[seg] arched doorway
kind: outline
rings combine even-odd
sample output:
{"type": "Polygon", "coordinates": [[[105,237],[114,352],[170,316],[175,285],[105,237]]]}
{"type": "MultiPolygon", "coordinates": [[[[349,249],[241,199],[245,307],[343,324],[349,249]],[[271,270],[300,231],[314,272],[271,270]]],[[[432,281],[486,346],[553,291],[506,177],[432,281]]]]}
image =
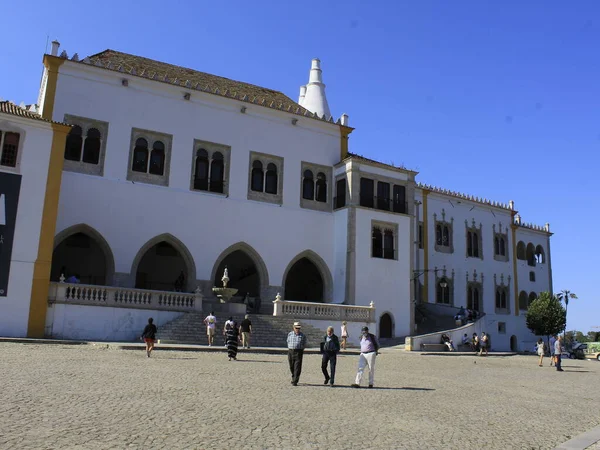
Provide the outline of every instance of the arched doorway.
{"type": "Polygon", "coordinates": [[[76,276],[81,284],[111,285],[114,272],[114,260],[109,246],[102,236],[90,227],[83,225],[77,225],[59,233],[55,239],[55,247],[53,252],[50,277],[51,281],[58,282],[62,274],[67,279],[72,276],[76,276]]]}
{"type": "Polygon", "coordinates": [[[380,318],[379,329],[379,338],[393,338],[393,323],[391,315],[385,312],[380,318]]]}
{"type": "MultiPolygon", "coordinates": [[[[173,244],[165,240],[161,240],[148,248],[136,257],[137,265],[134,261],[135,277],[135,288],[144,289],[166,291],[188,291],[191,284],[190,279],[193,273],[195,278],[195,270],[190,269],[185,257],[173,244]]],[[[194,278],[191,282],[195,282],[194,278]]]]}
{"type": "Polygon", "coordinates": [[[517,337],[514,335],[512,335],[510,339],[510,344],[511,352],[517,352],[518,350],[518,346],[517,337]]]}
{"type": "Polygon", "coordinates": [[[288,271],[285,279],[284,294],[285,300],[300,301],[323,302],[324,296],[324,286],[323,279],[318,268],[310,259],[303,257],[294,263],[288,271]]]}
{"type": "Polygon", "coordinates": [[[247,295],[253,298],[260,297],[261,281],[260,274],[254,261],[247,253],[242,250],[235,250],[230,253],[220,262],[214,275],[214,286],[222,287],[222,279],[225,267],[227,267],[229,280],[228,287],[239,289],[236,296],[243,297],[247,295]]]}

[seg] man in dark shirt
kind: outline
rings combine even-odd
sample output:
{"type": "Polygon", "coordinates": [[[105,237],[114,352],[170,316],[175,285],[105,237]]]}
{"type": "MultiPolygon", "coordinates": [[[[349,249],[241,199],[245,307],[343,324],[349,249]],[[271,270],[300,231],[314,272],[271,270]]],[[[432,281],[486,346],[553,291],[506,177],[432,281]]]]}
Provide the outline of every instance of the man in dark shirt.
{"type": "Polygon", "coordinates": [[[242,321],[240,326],[240,330],[242,334],[242,340],[243,348],[250,348],[250,336],[252,332],[252,325],[250,320],[249,319],[249,315],[245,315],[245,317],[242,321]]]}

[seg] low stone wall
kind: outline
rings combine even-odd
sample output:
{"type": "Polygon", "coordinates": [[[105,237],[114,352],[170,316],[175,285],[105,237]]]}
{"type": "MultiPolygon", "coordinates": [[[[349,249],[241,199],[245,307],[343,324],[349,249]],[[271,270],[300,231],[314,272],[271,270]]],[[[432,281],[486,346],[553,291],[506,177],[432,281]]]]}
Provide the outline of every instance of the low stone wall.
{"type": "MultiPolygon", "coordinates": [[[[347,342],[355,346],[360,346],[361,328],[366,325],[369,329],[369,332],[377,336],[377,324],[374,322],[347,322],[347,328],[349,336],[347,342]]],[[[330,326],[334,327],[334,333],[341,339],[341,321],[327,320],[301,319],[301,323],[310,325],[323,331],[323,335],[325,335],[327,328],[330,326]]]]}
{"type": "Polygon", "coordinates": [[[129,342],[138,340],[149,318],[152,317],[160,332],[161,326],[185,313],[178,311],[171,311],[133,308],[90,306],[76,304],[50,303],[47,310],[45,333],[47,338],[82,340],[129,342]]]}
{"type": "Polygon", "coordinates": [[[455,347],[461,344],[463,335],[466,333],[470,338],[474,332],[480,335],[483,330],[483,322],[481,318],[479,321],[469,323],[463,326],[453,329],[436,332],[418,336],[407,337],[405,340],[405,350],[410,351],[423,351],[422,344],[438,344],[442,343],[441,336],[443,334],[447,334],[453,342],[455,347]]]}

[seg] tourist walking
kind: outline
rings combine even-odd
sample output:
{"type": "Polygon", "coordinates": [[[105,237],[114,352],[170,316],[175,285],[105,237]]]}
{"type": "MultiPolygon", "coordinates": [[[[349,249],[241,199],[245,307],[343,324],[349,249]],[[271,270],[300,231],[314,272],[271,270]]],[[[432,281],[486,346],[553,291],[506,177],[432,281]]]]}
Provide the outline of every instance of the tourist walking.
{"type": "Polygon", "coordinates": [[[245,315],[244,321],[243,319],[240,326],[240,328],[242,339],[242,344],[243,348],[247,348],[250,349],[250,338],[252,331],[252,324],[249,318],[249,315],[245,315]]]}
{"type": "Polygon", "coordinates": [[[483,331],[481,336],[480,343],[480,349],[479,356],[483,356],[483,352],[485,352],[485,356],[489,355],[488,354],[489,339],[488,335],[484,332],[483,331]]]}
{"type": "Polygon", "coordinates": [[[541,339],[540,337],[536,345],[537,349],[537,353],[539,356],[539,366],[541,367],[543,366],[544,350],[544,345],[542,337],[541,339]]]}
{"type": "Polygon", "coordinates": [[[326,386],[329,382],[331,387],[334,387],[337,355],[340,350],[340,345],[338,337],[334,334],[334,330],[332,326],[329,326],[321,344],[322,359],[322,363],[321,367],[325,379],[324,383],[326,386]],[[327,369],[328,363],[330,367],[329,374],[327,369]]]}
{"type": "Polygon", "coordinates": [[[346,351],[347,338],[348,340],[349,336],[347,329],[347,322],[343,320],[341,327],[341,348],[346,351]]]}
{"type": "Polygon", "coordinates": [[[562,338],[559,334],[556,339],[556,340],[554,348],[554,354],[556,370],[559,371],[563,371],[562,366],[562,350],[563,352],[562,343],[562,338]]]}
{"type": "Polygon", "coordinates": [[[227,347],[227,339],[226,334],[229,327],[230,326],[234,323],[233,318],[231,315],[226,322],[225,322],[222,334],[223,334],[224,339],[225,343],[224,346],[227,347]]]}
{"type": "Polygon", "coordinates": [[[550,366],[552,367],[555,362],[555,351],[556,335],[552,335],[549,341],[550,351],[550,366]]]}
{"type": "Polygon", "coordinates": [[[373,388],[374,384],[375,363],[377,354],[380,347],[376,337],[370,333],[368,327],[364,326],[361,330],[362,335],[360,341],[361,352],[359,358],[358,369],[355,382],[351,387],[356,388],[360,388],[364,370],[368,365],[369,371],[369,388],[373,388]]]}
{"type": "Polygon", "coordinates": [[[237,360],[238,345],[239,337],[240,339],[238,326],[235,321],[231,321],[228,325],[225,333],[225,337],[229,361],[233,360],[237,360]]]}
{"type": "Polygon", "coordinates": [[[147,357],[149,358],[154,347],[155,340],[157,331],[157,327],[153,323],[153,318],[149,318],[148,323],[145,327],[141,336],[144,341],[146,345],[146,349],[147,357]]]}
{"type": "Polygon", "coordinates": [[[204,322],[206,326],[206,329],[208,338],[208,342],[209,346],[212,346],[214,342],[214,337],[215,335],[217,318],[215,317],[213,312],[211,311],[209,315],[204,319],[204,322]]]}
{"type": "Polygon", "coordinates": [[[306,336],[301,331],[301,324],[298,322],[294,322],[293,327],[293,331],[290,332],[287,337],[288,357],[289,366],[291,374],[291,384],[296,387],[298,384],[302,368],[303,353],[307,343],[306,336]]]}

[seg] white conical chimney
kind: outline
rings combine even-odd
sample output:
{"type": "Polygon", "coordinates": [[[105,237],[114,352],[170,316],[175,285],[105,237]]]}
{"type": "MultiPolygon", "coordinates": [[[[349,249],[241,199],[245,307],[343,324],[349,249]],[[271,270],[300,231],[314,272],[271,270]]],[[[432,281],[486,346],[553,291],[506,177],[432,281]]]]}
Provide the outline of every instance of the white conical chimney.
{"type": "Polygon", "coordinates": [[[309,82],[306,86],[306,91],[302,105],[305,108],[321,117],[325,116],[330,117],[331,115],[325,93],[325,85],[322,81],[322,72],[320,66],[320,60],[316,58],[312,60],[312,62],[309,79],[309,82]]]}
{"type": "Polygon", "coordinates": [[[306,91],[306,85],[304,85],[300,87],[300,91],[298,103],[302,107],[305,99],[306,91]]]}

